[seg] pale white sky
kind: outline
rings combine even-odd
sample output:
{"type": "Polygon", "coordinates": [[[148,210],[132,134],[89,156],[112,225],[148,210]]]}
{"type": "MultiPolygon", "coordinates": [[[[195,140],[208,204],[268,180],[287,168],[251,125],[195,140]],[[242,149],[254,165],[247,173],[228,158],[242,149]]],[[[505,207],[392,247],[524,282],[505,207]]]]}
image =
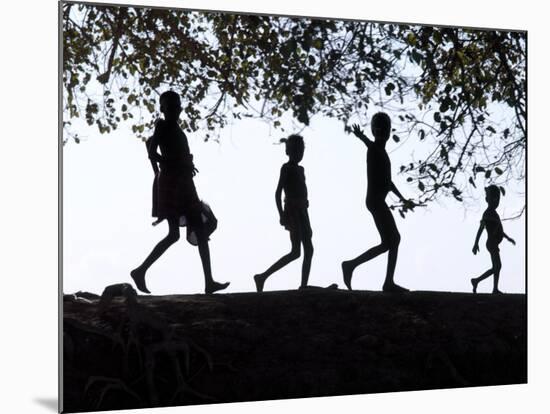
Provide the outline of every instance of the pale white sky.
{"type": "MultiPolygon", "coordinates": [[[[99,293],[110,283],[131,282],[129,271],[138,265],[167,231],[167,223],[152,228],[150,214],[152,173],[143,142],[135,138],[126,126],[109,135],[102,135],[91,129],[82,129],[81,135],[88,136],[81,144],[70,143],[63,148],[64,222],[64,292],[88,291],[99,293]]],[[[245,120],[223,129],[220,143],[202,141],[199,134],[187,134],[199,172],[195,180],[200,197],[210,204],[219,221],[218,230],[212,235],[210,245],[214,278],[219,281],[231,281],[227,292],[254,291],[253,275],[263,271],[290,248],[289,235],[279,224],[274,195],[280,167],[286,160],[283,145],[273,145],[281,136],[271,135],[268,126],[261,121],[245,120]]],[[[311,126],[302,131],[307,146],[303,160],[310,199],[310,216],[315,250],[309,284],[325,286],[337,282],[343,288],[340,261],[352,258],[379,242],[374,223],[364,204],[366,185],[365,148],[357,139],[344,133],[341,122],[319,117],[314,117],[311,126]]],[[[402,238],[396,273],[396,282],[415,290],[470,291],[470,277],[477,276],[490,267],[490,259],[485,247],[485,234],[481,241],[481,252],[475,257],[471,251],[481,215],[486,206],[482,186],[478,184],[480,200],[467,210],[452,199],[420,209],[403,219],[394,213],[402,238]]],[[[148,271],[147,284],[153,294],[203,293],[204,281],[198,251],[182,237],[148,271]]],[[[525,292],[525,222],[523,218],[504,222],[505,231],[517,241],[516,247],[503,240],[501,251],[503,265],[500,286],[504,292],[525,292]]],[[[386,254],[356,269],[353,281],[354,289],[380,290],[385,274],[386,254]]],[[[400,164],[409,160],[415,140],[399,147],[391,140],[387,148],[391,156],[394,181],[405,197],[412,197],[417,189],[397,173],[400,164]]],[[[301,258],[269,278],[265,290],[295,289],[300,284],[301,258]]],[[[508,188],[498,210],[502,218],[512,214],[524,205],[522,188],[508,188]]],[[[488,292],[492,289],[492,278],[480,284],[479,291],[488,292]]]]}

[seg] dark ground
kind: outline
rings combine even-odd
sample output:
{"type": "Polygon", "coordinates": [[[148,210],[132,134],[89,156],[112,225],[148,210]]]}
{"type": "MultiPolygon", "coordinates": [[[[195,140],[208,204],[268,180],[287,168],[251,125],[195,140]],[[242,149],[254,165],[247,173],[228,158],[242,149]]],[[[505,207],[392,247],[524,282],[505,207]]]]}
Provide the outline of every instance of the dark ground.
{"type": "Polygon", "coordinates": [[[381,292],[318,289],[320,290],[209,295],[139,296],[137,305],[128,305],[123,298],[116,298],[100,315],[97,299],[88,294],[89,301],[64,300],[64,406],[65,412],[306,397],[520,383],[527,382],[526,295],[492,295],[434,292],[415,292],[404,294],[385,294],[381,292]]]}

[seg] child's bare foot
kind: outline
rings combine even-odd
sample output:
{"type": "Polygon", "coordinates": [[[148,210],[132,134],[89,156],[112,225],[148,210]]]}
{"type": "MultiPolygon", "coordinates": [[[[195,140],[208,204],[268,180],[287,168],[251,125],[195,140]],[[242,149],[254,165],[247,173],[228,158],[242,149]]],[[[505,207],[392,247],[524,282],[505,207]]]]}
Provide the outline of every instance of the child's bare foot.
{"type": "Polygon", "coordinates": [[[349,263],[345,261],[341,264],[342,269],[344,282],[346,286],[349,290],[352,290],[351,283],[353,269],[351,269],[349,263]]]}
{"type": "Polygon", "coordinates": [[[477,292],[477,286],[479,282],[478,282],[476,278],[472,278],[471,281],[471,282],[473,289],[473,293],[476,294],[477,292]]]}
{"type": "Polygon", "coordinates": [[[136,268],[130,272],[130,274],[138,290],[145,293],[151,293],[147,288],[145,282],[145,272],[141,271],[140,272],[140,268],[136,268]]]}
{"type": "Polygon", "coordinates": [[[254,276],[254,280],[256,285],[257,292],[263,292],[263,289],[266,278],[261,275],[258,274],[254,276]]]}
{"type": "Polygon", "coordinates": [[[502,295],[503,293],[503,292],[497,289],[494,289],[492,292],[492,294],[498,295],[502,295]]]}
{"type": "Polygon", "coordinates": [[[384,292],[399,293],[408,292],[409,290],[394,283],[385,283],[383,286],[383,290],[384,292]]]}
{"type": "Polygon", "coordinates": [[[230,284],[230,282],[221,283],[213,281],[211,283],[206,286],[205,291],[206,294],[211,294],[217,291],[219,291],[227,288],[230,284]]]}
{"type": "Polygon", "coordinates": [[[298,289],[299,290],[323,290],[328,289],[333,290],[338,289],[338,285],[334,283],[326,287],[309,285],[300,285],[298,289]]]}

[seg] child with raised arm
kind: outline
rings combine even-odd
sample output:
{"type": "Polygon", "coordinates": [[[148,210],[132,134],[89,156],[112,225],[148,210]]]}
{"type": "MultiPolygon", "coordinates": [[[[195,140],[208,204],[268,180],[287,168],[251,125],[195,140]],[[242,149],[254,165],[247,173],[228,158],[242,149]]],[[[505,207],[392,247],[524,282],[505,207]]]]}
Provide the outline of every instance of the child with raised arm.
{"type": "Polygon", "coordinates": [[[487,238],[486,247],[490,254],[492,263],[492,267],[477,278],[472,278],[471,282],[473,289],[473,293],[477,293],[477,285],[483,280],[493,275],[493,294],[501,294],[502,292],[498,290],[498,286],[500,271],[502,266],[500,256],[499,245],[504,237],[515,246],[515,241],[504,233],[502,224],[499,216],[496,210],[500,201],[500,189],[495,185],[491,185],[485,188],[486,195],[486,199],[488,206],[483,214],[472,251],[475,255],[479,250],[479,240],[484,229],[487,229],[487,238]]]}
{"type": "Polygon", "coordinates": [[[180,98],[178,94],[172,91],[166,91],[159,97],[160,109],[165,118],[156,123],[154,135],[147,144],[147,149],[156,177],[156,182],[153,189],[153,215],[158,218],[156,224],[164,220],[168,222],[168,234],[153,249],[140,266],[131,271],[130,274],[140,292],[150,293],[146,285],[145,277],[148,269],[174,243],[179,240],[180,234],[179,226],[187,226],[187,240],[198,248],[203,268],[205,280],[205,293],[213,293],[226,288],[230,283],[218,283],[212,278],[210,255],[208,242],[210,234],[215,230],[217,222],[209,207],[199,199],[194,183],[193,178],[197,171],[193,163],[193,157],[190,151],[187,138],[177,122],[182,111],[180,98]],[[160,147],[161,154],[157,153],[160,147]]]}
{"type": "Polygon", "coordinates": [[[301,289],[307,287],[313,253],[312,234],[308,213],[308,202],[304,168],[298,164],[303,158],[305,148],[303,138],[298,135],[291,135],[285,141],[286,153],[290,160],[281,167],[279,180],[275,194],[276,203],[281,223],[290,233],[291,251],[276,262],[264,272],[254,276],[257,291],[262,292],[266,279],[275,272],[300,257],[300,246],[303,245],[304,251],[304,259],[302,267],[301,289]],[[284,202],[284,208],[281,200],[283,190],[285,195],[284,202]]]}
{"type": "Polygon", "coordinates": [[[379,112],[372,117],[371,128],[374,137],[374,141],[369,140],[358,125],[353,125],[352,132],[367,146],[367,183],[366,206],[373,218],[381,239],[380,244],[371,248],[354,259],[342,262],[343,280],[348,289],[352,290],[351,282],[353,273],[356,267],[378,256],[383,253],[388,252],[388,260],[386,276],[383,286],[383,292],[403,292],[409,290],[394,283],[394,277],[399,245],[401,238],[392,214],[385,200],[389,191],[395,193],[405,205],[412,209],[414,205],[410,200],[406,200],[397,189],[391,178],[391,164],[385,146],[390,136],[391,128],[391,121],[387,113],[379,112]]]}

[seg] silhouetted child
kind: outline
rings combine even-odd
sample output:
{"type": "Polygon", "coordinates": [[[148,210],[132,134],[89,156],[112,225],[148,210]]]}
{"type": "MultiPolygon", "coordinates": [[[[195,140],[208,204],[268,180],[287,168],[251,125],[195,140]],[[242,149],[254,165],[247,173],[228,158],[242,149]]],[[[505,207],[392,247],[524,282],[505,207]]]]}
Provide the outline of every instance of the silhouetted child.
{"type": "Polygon", "coordinates": [[[304,259],[302,269],[301,289],[307,287],[313,253],[312,234],[308,213],[308,207],[307,188],[305,180],[304,168],[298,164],[303,158],[305,148],[303,138],[298,135],[292,135],[284,140],[289,161],[281,166],[280,176],[275,195],[276,203],[280,218],[280,223],[290,232],[291,252],[282,257],[263,273],[254,276],[257,291],[262,293],[265,280],[275,272],[294,260],[300,258],[300,244],[304,249],[304,259]],[[284,202],[284,209],[281,200],[283,190],[285,195],[284,202]]]}
{"type": "Polygon", "coordinates": [[[150,293],[146,286],[145,279],[146,273],[150,266],[173,244],[180,238],[179,226],[187,226],[187,240],[198,247],[205,278],[205,292],[210,293],[227,288],[229,283],[218,283],[213,280],[211,272],[210,254],[208,245],[209,235],[215,230],[217,222],[210,208],[198,198],[193,178],[196,172],[186,136],[177,123],[182,110],[180,98],[178,94],[172,91],[167,91],[160,95],[160,109],[165,119],[157,121],[154,134],[147,144],[147,149],[156,177],[156,182],[153,187],[153,215],[158,218],[157,223],[165,219],[168,223],[169,229],[168,235],[157,244],[143,263],[130,273],[139,291],[150,293]],[[161,155],[156,151],[160,147],[161,155]],[[161,167],[156,166],[157,162],[161,167]]]}
{"type": "Polygon", "coordinates": [[[472,251],[475,255],[479,250],[479,240],[484,228],[487,230],[487,238],[486,247],[490,254],[492,263],[492,267],[477,278],[472,278],[471,282],[473,289],[473,293],[477,293],[477,287],[480,282],[492,275],[494,276],[493,283],[494,281],[492,294],[500,294],[498,286],[500,271],[502,266],[500,257],[499,246],[504,237],[515,246],[515,241],[504,233],[502,224],[499,216],[496,210],[500,201],[500,189],[495,185],[491,185],[485,188],[486,195],[486,199],[488,206],[483,214],[472,251]]]}
{"type": "Polygon", "coordinates": [[[383,292],[402,292],[408,290],[394,283],[394,275],[398,252],[398,248],[401,238],[394,219],[385,199],[389,191],[394,192],[401,200],[405,204],[412,208],[412,202],[403,198],[392,181],[390,160],[385,148],[386,143],[390,137],[391,127],[391,120],[386,113],[379,112],[372,117],[371,128],[374,138],[374,142],[368,139],[358,125],[353,125],[353,132],[367,147],[367,184],[366,206],[373,218],[382,242],[354,259],[342,262],[343,279],[346,286],[352,291],[351,283],[352,275],[356,267],[374,258],[383,253],[388,252],[388,262],[386,276],[383,286],[383,292]]]}

